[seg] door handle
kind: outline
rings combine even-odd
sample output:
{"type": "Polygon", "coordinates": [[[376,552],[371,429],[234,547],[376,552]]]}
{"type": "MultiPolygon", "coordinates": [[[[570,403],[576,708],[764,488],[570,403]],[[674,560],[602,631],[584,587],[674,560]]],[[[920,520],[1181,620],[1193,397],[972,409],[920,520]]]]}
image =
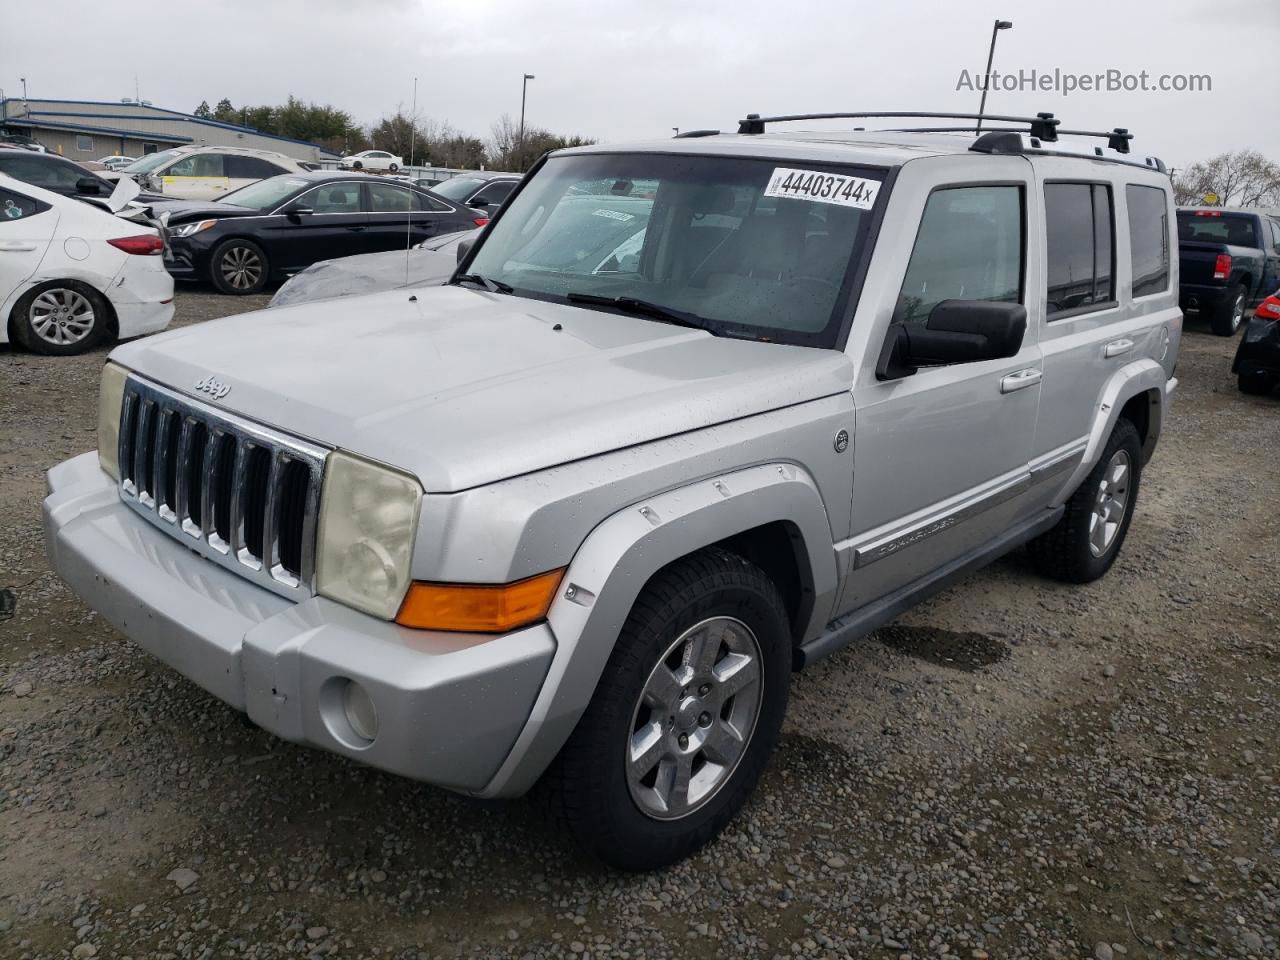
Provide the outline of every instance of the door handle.
{"type": "Polygon", "coordinates": [[[1042,371],[1037,368],[1029,368],[1007,375],[1000,380],[1000,390],[1002,394],[1012,393],[1038,384],[1042,378],[1042,371]]]}
{"type": "Polygon", "coordinates": [[[345,229],[350,232],[359,232],[363,231],[367,228],[362,225],[353,225],[345,227],[345,229]]]}
{"type": "Polygon", "coordinates": [[[1104,357],[1109,358],[1122,355],[1131,351],[1135,345],[1133,340],[1126,338],[1122,338],[1107,343],[1104,348],[1104,357]]]}
{"type": "Polygon", "coordinates": [[[13,252],[25,252],[34,251],[38,248],[35,243],[23,241],[5,241],[0,243],[0,251],[13,252]]]}

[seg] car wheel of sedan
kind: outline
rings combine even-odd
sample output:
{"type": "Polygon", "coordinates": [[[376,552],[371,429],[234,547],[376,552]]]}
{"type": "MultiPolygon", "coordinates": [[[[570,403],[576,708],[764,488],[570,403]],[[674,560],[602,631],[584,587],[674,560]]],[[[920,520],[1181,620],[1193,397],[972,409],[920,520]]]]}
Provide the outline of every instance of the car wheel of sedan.
{"type": "Polygon", "coordinates": [[[1090,582],[1103,576],[1113,563],[1127,534],[1138,496],[1141,471],[1141,446],[1136,427],[1127,419],[1119,419],[1097,463],[1067,502],[1063,515],[1054,527],[1027,545],[1033,561],[1044,575],[1074,583],[1090,582]]]}
{"type": "Polygon", "coordinates": [[[1234,335],[1239,329],[1244,320],[1247,300],[1247,289],[1242,285],[1238,285],[1219,308],[1211,322],[1213,331],[1216,335],[1227,337],[1234,335]]]}
{"type": "Polygon", "coordinates": [[[74,281],[61,281],[42,285],[28,292],[16,304],[13,315],[18,339],[29,350],[48,355],[70,355],[85,352],[101,341],[107,331],[110,306],[100,293],[87,285],[74,281]]]}
{"type": "Polygon", "coordinates": [[[1262,373],[1240,373],[1238,377],[1238,387],[1240,392],[1251,395],[1269,395],[1276,385],[1278,378],[1262,373]]]}
{"type": "Polygon", "coordinates": [[[393,174],[398,172],[399,168],[397,164],[393,163],[389,165],[389,172],[393,174]]]}
{"type": "Polygon", "coordinates": [[[210,271],[213,284],[220,292],[235,295],[243,295],[257,293],[265,287],[269,274],[267,258],[261,247],[249,240],[228,240],[219,245],[212,254],[210,271]]]}
{"type": "Polygon", "coordinates": [[[354,170],[359,170],[363,168],[363,165],[361,161],[354,161],[351,167],[354,170]]]}
{"type": "Polygon", "coordinates": [[[791,642],[786,610],[776,587],[762,569],[727,551],[712,548],[676,562],[655,576],[639,596],[624,626],[588,708],[545,779],[544,788],[555,811],[590,854],[620,869],[647,870],[677,862],[709,841],[734,817],[752,792],[776,743],[786,705],[791,662],[791,642]]]}

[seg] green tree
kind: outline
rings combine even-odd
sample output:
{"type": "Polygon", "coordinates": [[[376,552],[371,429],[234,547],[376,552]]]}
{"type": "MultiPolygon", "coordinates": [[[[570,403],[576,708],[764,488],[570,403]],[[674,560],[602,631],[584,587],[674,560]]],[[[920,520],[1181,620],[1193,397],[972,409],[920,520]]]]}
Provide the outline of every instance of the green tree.
{"type": "Polygon", "coordinates": [[[194,110],[193,115],[197,117],[208,119],[212,118],[213,114],[207,100],[202,100],[198,107],[194,110]]]}
{"type": "Polygon", "coordinates": [[[233,106],[228,98],[224,98],[219,101],[214,109],[213,118],[221,122],[234,123],[238,121],[238,113],[233,106]]]}

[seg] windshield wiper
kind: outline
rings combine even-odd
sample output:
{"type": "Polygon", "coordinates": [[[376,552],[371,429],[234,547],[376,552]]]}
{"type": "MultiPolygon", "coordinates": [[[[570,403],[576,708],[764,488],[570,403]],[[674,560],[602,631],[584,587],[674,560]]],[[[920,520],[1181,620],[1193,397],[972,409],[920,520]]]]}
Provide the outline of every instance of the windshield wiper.
{"type": "Polygon", "coordinates": [[[568,292],[565,298],[571,303],[605,306],[615,308],[623,312],[671,324],[705,331],[717,336],[721,334],[712,325],[712,321],[691,312],[683,311],[642,299],[626,296],[612,297],[576,292],[568,292]]]}
{"type": "Polygon", "coordinates": [[[473,273],[460,275],[455,278],[455,283],[467,282],[477,284],[492,292],[498,292],[506,294],[512,293],[514,289],[510,284],[473,273]]]}

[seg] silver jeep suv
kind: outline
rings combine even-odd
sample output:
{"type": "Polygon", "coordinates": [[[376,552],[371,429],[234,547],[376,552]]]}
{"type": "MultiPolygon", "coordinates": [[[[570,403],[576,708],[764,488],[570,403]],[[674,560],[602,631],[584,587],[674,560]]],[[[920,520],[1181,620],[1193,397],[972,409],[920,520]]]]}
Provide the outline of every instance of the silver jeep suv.
{"type": "Polygon", "coordinates": [[[1045,575],[1080,583],[1104,575],[1124,541],[1172,391],[1181,324],[1170,181],[1159,161],[1131,159],[1125,132],[1106,133],[1107,148],[1066,144],[1051,116],[952,121],[948,132],[765,132],[787,118],[747,118],[737,134],[700,133],[662,142],[562,150],[542,160],[463,258],[449,284],[247,314],[117,347],[102,374],[98,449],[53,468],[43,512],[52,564],[83,599],[142,647],[276,735],[477,797],[514,797],[539,784],[573,834],[604,861],[633,870],[669,864],[714,837],[749,797],[779,736],[791,672],[864,636],[926,596],[1020,545],[1045,575]]]}

